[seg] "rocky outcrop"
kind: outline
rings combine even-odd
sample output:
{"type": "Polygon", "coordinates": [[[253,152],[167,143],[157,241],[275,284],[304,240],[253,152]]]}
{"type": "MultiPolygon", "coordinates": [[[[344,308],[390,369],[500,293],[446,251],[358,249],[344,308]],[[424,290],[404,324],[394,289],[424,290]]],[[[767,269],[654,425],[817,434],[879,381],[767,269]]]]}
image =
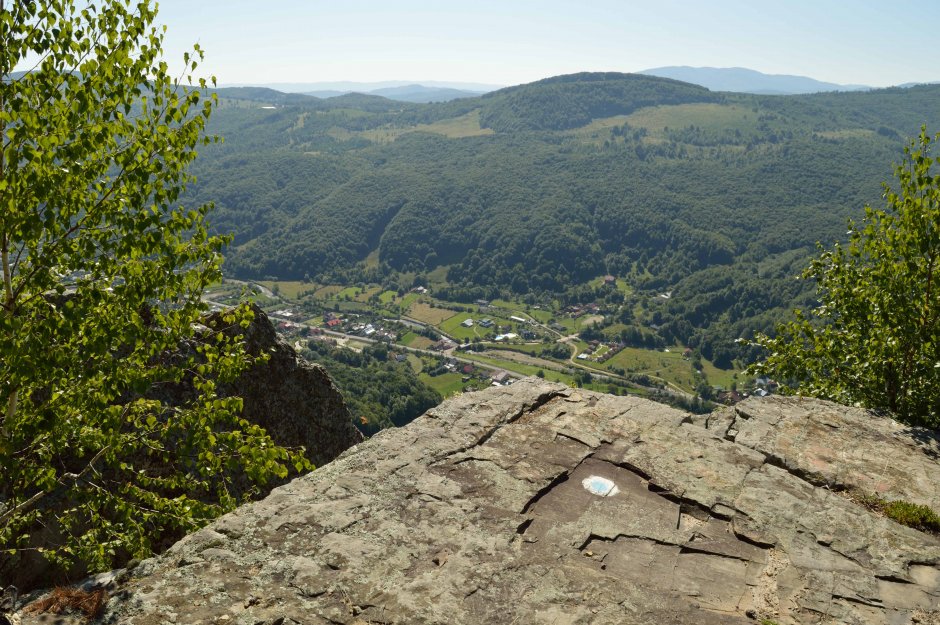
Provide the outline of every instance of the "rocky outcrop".
{"type": "Polygon", "coordinates": [[[331,461],[348,448],[363,440],[363,436],[355,426],[342,396],[322,366],[310,363],[300,358],[292,347],[278,337],[273,325],[261,309],[253,306],[254,320],[244,332],[247,350],[253,355],[268,354],[268,360],[253,367],[241,375],[236,382],[221,389],[222,394],[243,397],[243,418],[265,428],[275,442],[284,446],[304,446],[311,461],[318,466],[331,461]]]}
{"type": "Polygon", "coordinates": [[[696,417],[641,399],[597,394],[531,379],[449,400],[405,427],[381,432],[320,469],[273,491],[266,499],[244,506],[134,569],[113,591],[104,622],[134,625],[165,623],[309,624],[426,623],[744,624],[769,619],[776,623],[937,623],[940,606],[940,540],[874,514],[845,495],[853,488],[937,506],[940,446],[935,438],[860,411],[818,401],[780,398],[751,400],[706,417],[696,417]]]}

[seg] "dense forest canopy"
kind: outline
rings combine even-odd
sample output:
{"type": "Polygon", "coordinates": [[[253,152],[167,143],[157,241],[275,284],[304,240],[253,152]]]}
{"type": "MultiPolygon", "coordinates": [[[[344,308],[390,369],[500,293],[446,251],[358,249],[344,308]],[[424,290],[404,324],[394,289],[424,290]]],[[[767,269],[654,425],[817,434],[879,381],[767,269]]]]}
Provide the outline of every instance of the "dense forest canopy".
{"type": "Polygon", "coordinates": [[[654,309],[652,323],[667,340],[679,339],[727,362],[734,354],[733,339],[771,326],[780,313],[812,292],[794,280],[819,241],[829,243],[844,237],[846,218],[859,216],[865,203],[876,203],[906,140],[924,123],[934,127],[940,116],[940,86],[795,96],[763,96],[712,92],[694,85],[648,76],[604,73],[563,76],[442,104],[412,104],[355,94],[323,100],[260,89],[218,90],[222,102],[210,129],[226,137],[225,144],[207,149],[197,164],[198,183],[190,189],[196,201],[215,201],[214,228],[236,235],[226,263],[230,275],[253,278],[352,280],[445,269],[437,291],[453,301],[508,294],[554,297],[605,273],[625,278],[638,292],[673,292],[654,309]]]}

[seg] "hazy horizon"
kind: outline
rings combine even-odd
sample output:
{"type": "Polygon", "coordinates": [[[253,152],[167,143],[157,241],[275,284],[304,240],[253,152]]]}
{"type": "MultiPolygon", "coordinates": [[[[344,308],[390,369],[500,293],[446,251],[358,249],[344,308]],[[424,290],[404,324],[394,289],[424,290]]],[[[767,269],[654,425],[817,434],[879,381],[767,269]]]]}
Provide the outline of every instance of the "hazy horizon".
{"type": "Polygon", "coordinates": [[[904,35],[919,25],[940,22],[940,3],[908,0],[888,5],[870,0],[847,4],[837,0],[796,0],[786,3],[727,0],[700,5],[674,0],[639,4],[600,0],[589,5],[558,0],[481,1],[469,6],[406,0],[391,4],[364,0],[336,3],[278,0],[262,5],[241,0],[161,0],[159,20],[168,26],[165,44],[167,62],[177,67],[184,51],[197,41],[207,53],[199,74],[214,74],[220,84],[320,83],[331,82],[469,83],[510,86],[557,75],[586,71],[635,72],[664,66],[743,67],[766,73],[805,76],[827,82],[878,87],[940,80],[933,57],[904,35]]]}

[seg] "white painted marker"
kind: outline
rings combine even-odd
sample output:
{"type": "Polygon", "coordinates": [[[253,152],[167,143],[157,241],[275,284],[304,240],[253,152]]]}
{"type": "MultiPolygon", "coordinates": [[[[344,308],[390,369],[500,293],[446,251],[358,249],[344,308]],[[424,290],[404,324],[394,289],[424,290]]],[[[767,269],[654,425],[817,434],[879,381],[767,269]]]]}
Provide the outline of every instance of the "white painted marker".
{"type": "Polygon", "coordinates": [[[615,483],[606,478],[592,475],[582,481],[583,487],[593,494],[606,497],[615,495],[620,491],[615,483]]]}

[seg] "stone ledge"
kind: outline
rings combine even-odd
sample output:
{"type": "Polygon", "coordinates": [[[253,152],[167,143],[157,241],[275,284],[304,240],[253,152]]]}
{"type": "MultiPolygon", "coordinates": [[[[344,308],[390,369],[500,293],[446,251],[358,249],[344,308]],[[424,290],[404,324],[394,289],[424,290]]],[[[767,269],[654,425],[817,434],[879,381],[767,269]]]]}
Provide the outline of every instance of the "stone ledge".
{"type": "Polygon", "coordinates": [[[882,496],[934,502],[939,467],[934,444],[888,420],[824,402],[778,398],[745,401],[732,412],[697,418],[651,401],[576,390],[534,379],[449,400],[406,427],[382,432],[316,471],[273,491],[266,499],[241,508],[179,542],[164,555],[142,563],[114,593],[104,622],[140,625],[163,623],[311,624],[328,623],[663,623],[743,624],[770,617],[778,623],[930,623],[940,609],[940,540],[875,515],[832,490],[842,484],[875,485],[882,496]]]}

